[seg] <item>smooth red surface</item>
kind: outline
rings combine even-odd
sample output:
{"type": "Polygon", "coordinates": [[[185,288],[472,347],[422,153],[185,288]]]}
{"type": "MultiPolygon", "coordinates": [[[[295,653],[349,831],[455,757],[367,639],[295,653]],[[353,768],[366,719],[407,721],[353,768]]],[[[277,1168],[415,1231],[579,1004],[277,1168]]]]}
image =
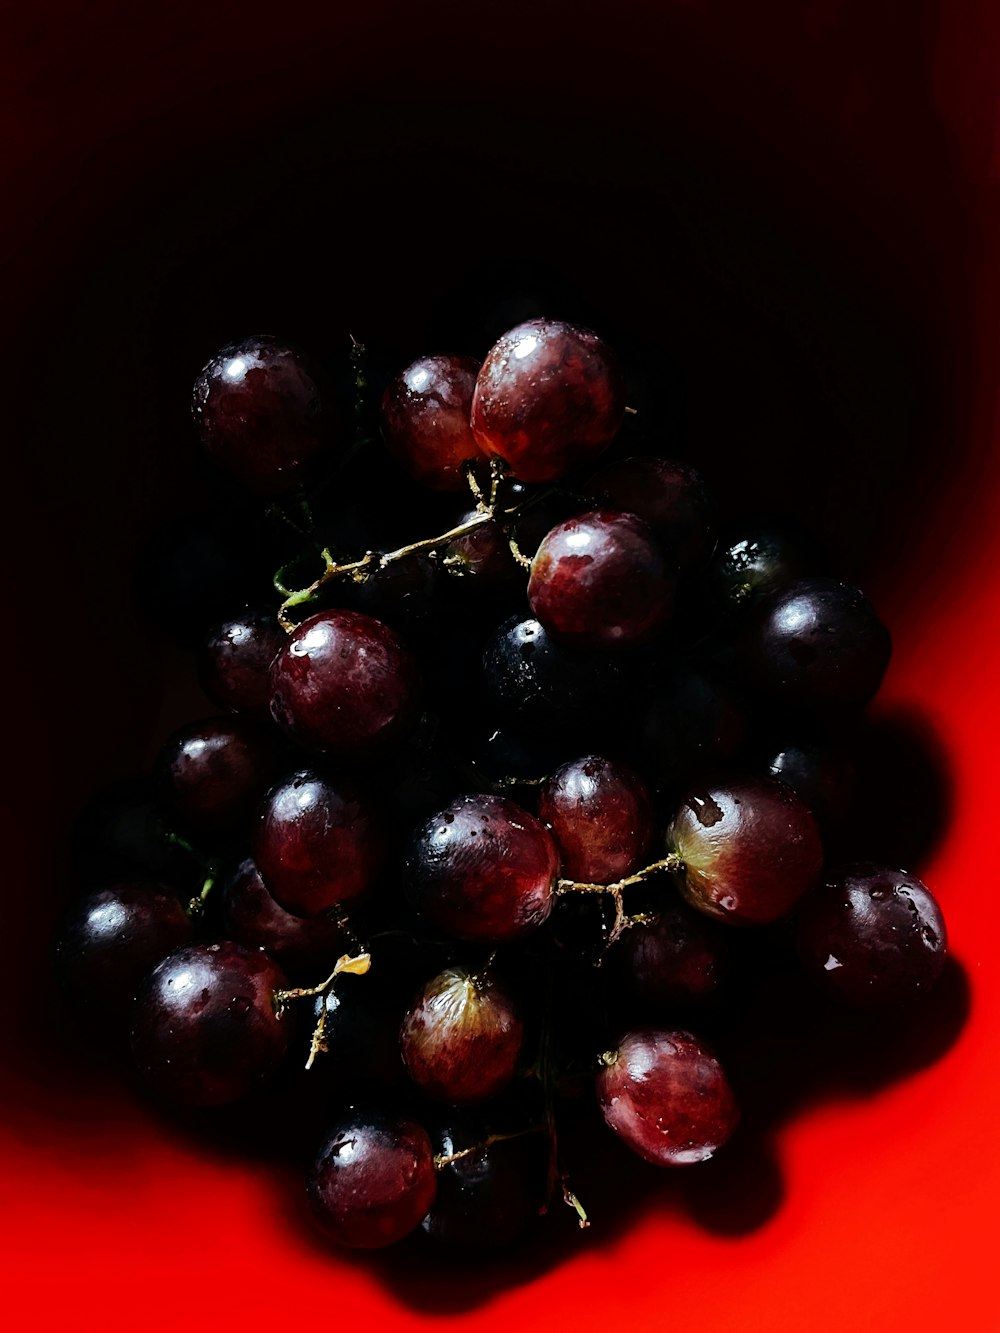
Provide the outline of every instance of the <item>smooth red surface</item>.
{"type": "Polygon", "coordinates": [[[922,1333],[996,1330],[1000,978],[995,908],[1000,570],[1000,213],[997,184],[1000,18],[990,2],[643,3],[401,6],[381,0],[313,19],[293,6],[96,3],[6,7],[2,55],[5,438],[7,631],[4,1036],[0,1114],[2,1307],[17,1323],[39,1329],[377,1328],[397,1333],[447,1325],[468,1333],[534,1328],[922,1333]],[[133,624],[122,582],[140,535],[189,490],[189,444],[172,385],[229,337],[260,326],[282,332],[387,328],[402,347],[419,342],[428,283],[505,248],[557,255],[622,325],[660,334],[688,395],[688,451],[711,477],[724,456],[734,491],[769,493],[779,457],[793,491],[814,475],[820,527],[858,526],[849,547],[897,646],[878,710],[911,724],[942,762],[950,792],[943,833],[913,868],[938,895],[972,996],[965,1026],[940,1059],[878,1090],[818,1100],[779,1128],[772,1143],[781,1196],[765,1221],[740,1235],[692,1220],[672,1189],[643,1205],[629,1230],[603,1235],[599,1221],[545,1273],[529,1260],[484,1277],[326,1254],[297,1224],[300,1184],[270,1163],[196,1145],[83,1057],[46,992],[48,933],[65,889],[59,832],[68,806],[138,760],[204,701],[164,691],[163,645],[133,624]],[[294,182],[329,152],[325,183],[339,200],[326,248],[271,249],[259,215],[309,224],[294,182]],[[885,331],[887,397],[853,368],[879,364],[872,320],[843,313],[847,294],[885,331]],[[54,626],[94,642],[95,627],[114,623],[112,639],[73,663],[56,649],[54,626]],[[825,388],[804,418],[802,366],[825,388]],[[322,125],[322,134],[283,138],[295,123],[322,125]],[[899,346],[914,373],[893,380],[899,346]]]}

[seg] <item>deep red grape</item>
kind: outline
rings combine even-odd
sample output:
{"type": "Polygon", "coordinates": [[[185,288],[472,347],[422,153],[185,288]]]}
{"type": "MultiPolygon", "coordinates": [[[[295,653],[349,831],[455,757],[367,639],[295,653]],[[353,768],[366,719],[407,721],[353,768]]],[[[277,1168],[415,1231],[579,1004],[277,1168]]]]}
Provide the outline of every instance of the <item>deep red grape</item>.
{"type": "Polygon", "coordinates": [[[179,1104],[208,1106],[232,1102],[249,1093],[279,1066],[287,1050],[292,1029],[291,1012],[281,1012],[275,994],[288,985],[280,968],[266,953],[228,941],[183,947],[168,955],[145,980],[137,995],[132,1018],[132,1050],[138,1070],[157,1096],[179,1104]]]}
{"type": "Polygon", "coordinates": [[[258,716],[269,716],[270,688],[270,667],[277,653],[285,646],[286,636],[272,611],[259,607],[248,609],[215,625],[209,633],[200,653],[199,672],[202,685],[209,697],[220,707],[258,716]]]}
{"type": "Polygon", "coordinates": [[[710,785],[688,792],[667,832],[667,841],[685,863],[681,878],[683,895],[697,909],[734,923],[749,924],[772,921],[789,911],[819,874],[824,855],[815,818],[797,794],[784,784],[767,778],[745,778],[722,785],[710,785]]]}
{"type": "Polygon", "coordinates": [[[608,951],[606,962],[609,972],[629,995],[654,1012],[667,1012],[680,1006],[703,1003],[716,995],[727,970],[729,941],[723,928],[679,901],[664,901],[656,910],[651,920],[626,929],[608,951]]]}
{"type": "Polygon", "coordinates": [[[249,718],[231,715],[190,724],[167,742],[158,759],[158,768],[170,805],[184,824],[195,831],[210,834],[232,832],[248,821],[282,765],[283,758],[279,739],[272,729],[249,718]]]}
{"type": "Polygon", "coordinates": [[[322,1145],[306,1183],[313,1220],[330,1240],[348,1247],[364,1249],[379,1248],[397,1242],[419,1226],[433,1204],[437,1190],[432,1146],[426,1131],[413,1120],[399,1115],[372,1119],[354,1115],[336,1125],[322,1145]]]}
{"type": "Polygon", "coordinates": [[[532,560],[527,595],[533,614],[557,640],[568,646],[584,649],[620,648],[647,642],[666,622],[674,604],[675,578],[649,527],[633,514],[598,509],[569,519],[548,532],[532,560]]]}
{"type": "Polygon", "coordinates": [[[119,1020],[123,1018],[144,976],[166,955],[190,940],[193,928],[176,895],[162,886],[143,883],[123,883],[95,892],[73,903],[65,913],[55,939],[55,970],[62,989],[70,1003],[91,1007],[119,1020]]]}
{"type": "Polygon", "coordinates": [[[663,547],[682,570],[701,564],[712,554],[715,538],[713,522],[714,507],[701,474],[689,465],[673,459],[641,456],[618,460],[603,465],[591,479],[587,490],[606,507],[635,514],[648,524],[663,547]]]}
{"type": "Polygon", "coordinates": [[[416,660],[394,631],[377,620],[358,612],[334,609],[318,613],[298,625],[271,668],[271,714],[278,723],[298,744],[346,758],[364,758],[377,755],[416,721],[421,680],[416,660]]]}
{"type": "Polygon", "coordinates": [[[464,463],[483,456],[473,436],[470,420],[473,393],[480,363],[468,357],[438,355],[420,358],[395,377],[385,390],[381,406],[382,432],[388,450],[415,480],[435,490],[461,490],[465,488],[464,463]]]}
{"type": "Polygon", "coordinates": [[[332,422],[323,409],[318,383],[298,352],[269,337],[257,336],[223,347],[201,371],[194,386],[192,409],[202,442],[210,455],[248,490],[260,496],[284,495],[304,484],[331,444],[332,422]]]}
{"type": "Polygon", "coordinates": [[[227,937],[249,948],[265,949],[290,976],[303,976],[310,980],[328,972],[346,944],[337,923],[324,918],[307,919],[292,915],[278,904],[269,891],[254,861],[247,857],[222,885],[223,926],[227,937]]]}
{"type": "Polygon", "coordinates": [[[906,872],[864,862],[827,872],[815,890],[805,899],[797,916],[798,949],[810,973],[832,993],[854,1005],[904,1004],[932,986],[942,971],[947,953],[947,936],[943,917],[935,898],[920,880],[906,872]]]}
{"type": "Polygon", "coordinates": [[[628,766],[600,756],[588,756],[562,766],[542,784],[539,796],[539,817],[550,827],[560,852],[563,876],[585,882],[609,884],[634,872],[643,865],[654,834],[652,798],[641,778],[628,766]]]}
{"type": "Polygon", "coordinates": [[[495,942],[512,940],[536,930],[548,917],[554,904],[554,890],[559,868],[558,854],[550,833],[536,818],[509,800],[493,795],[463,795],[425,823],[418,832],[409,857],[406,890],[413,905],[430,920],[457,938],[495,942]]]}
{"type": "Polygon", "coordinates": [[[404,1018],[400,1036],[402,1054],[410,1077],[429,1098],[457,1105],[474,1105],[491,1099],[509,1083],[515,1073],[523,1039],[523,1025],[514,1002],[504,988],[492,979],[474,976],[459,968],[449,968],[428,982],[404,1018]]]}
{"type": "Polygon", "coordinates": [[[268,890],[280,907],[299,917],[314,917],[365,892],[373,883],[384,860],[385,832],[371,799],[353,783],[338,779],[336,784],[312,769],[301,769],[267,792],[253,842],[254,860],[268,890]]]}
{"type": "Polygon", "coordinates": [[[490,350],[478,375],[473,398],[471,420],[476,442],[483,452],[503,458],[515,476],[528,483],[554,480],[597,457],[610,443],[620,427],[625,409],[623,379],[613,351],[592,331],[554,320],[534,319],[509,330],[490,350]]]}
{"type": "Polygon", "coordinates": [[[682,1166],[707,1160],[728,1140],[739,1118],[735,1098],[720,1064],[696,1037],[686,1032],[639,1029],[626,1035],[615,1050],[604,1057],[604,1064],[596,1079],[598,1101],[607,1124],[631,1148],[647,1161],[660,1166],[682,1166]]]}

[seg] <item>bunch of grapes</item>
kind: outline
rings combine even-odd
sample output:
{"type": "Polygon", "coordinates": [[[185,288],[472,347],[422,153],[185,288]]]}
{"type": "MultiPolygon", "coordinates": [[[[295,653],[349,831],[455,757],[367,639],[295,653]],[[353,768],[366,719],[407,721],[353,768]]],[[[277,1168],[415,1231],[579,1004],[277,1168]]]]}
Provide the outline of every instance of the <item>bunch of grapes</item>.
{"type": "Polygon", "coordinates": [[[830,576],[815,545],[794,526],[761,519],[720,535],[706,482],[690,464],[631,446],[636,426],[614,351],[592,331],[550,318],[513,327],[479,362],[460,355],[427,355],[391,378],[369,428],[362,349],[355,345],[356,411],[346,411],[299,352],[263,336],[222,349],[196,379],[193,408],[200,439],[214,464],[271,524],[259,541],[226,547],[226,521],[198,549],[197,571],[178,579],[176,552],[163,553],[146,586],[169,620],[191,613],[202,686],[219,711],[168,740],[148,778],[109,790],[82,817],[77,853],[89,890],[69,907],[56,940],[57,975],[69,1001],[127,1039],[136,1070],[154,1097],[179,1108],[245,1105],[265,1082],[311,1102],[319,1128],[306,1184],[312,1215],[333,1243],[379,1248],[420,1229],[443,1245],[492,1248],[514,1243],[560,1199],[586,1221],[559,1138],[565,1126],[591,1122],[657,1168],[692,1166],[723,1150],[741,1116],[724,1049],[754,986],[777,959],[845,1008],[905,1006],[935,983],[946,957],[946,930],[933,896],[915,876],[890,866],[841,858],[856,782],[850,740],[889,663],[890,636],[862,592],[830,576]]]}

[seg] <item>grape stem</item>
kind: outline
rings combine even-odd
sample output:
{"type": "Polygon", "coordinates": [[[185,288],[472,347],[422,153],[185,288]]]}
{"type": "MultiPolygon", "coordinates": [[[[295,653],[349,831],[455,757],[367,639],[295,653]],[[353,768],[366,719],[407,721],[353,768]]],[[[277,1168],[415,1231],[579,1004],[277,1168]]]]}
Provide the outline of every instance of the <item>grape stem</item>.
{"type": "MultiPolygon", "coordinates": [[[[371,964],[370,955],[366,951],[356,955],[343,954],[337,961],[330,976],[316,986],[276,991],[274,999],[279,1010],[290,1000],[321,995],[328,990],[337,976],[343,973],[362,975],[367,973],[371,964]]],[[[310,1041],[310,1049],[305,1066],[306,1070],[311,1069],[317,1056],[327,1050],[325,1042],[325,1028],[328,1009],[323,1005],[310,1041]]]]}
{"type": "Polygon", "coordinates": [[[665,857],[645,867],[631,875],[609,884],[601,884],[563,879],[557,880],[555,892],[562,895],[569,892],[602,893],[609,894],[614,902],[615,914],[607,939],[607,945],[614,944],[630,923],[625,913],[623,891],[630,886],[644,882],[649,878],[661,872],[678,873],[684,869],[684,863],[676,853],[672,852],[665,857]]]}
{"type": "Polygon", "coordinates": [[[216,881],[216,876],[213,872],[206,876],[199,894],[192,897],[188,904],[187,913],[190,918],[200,917],[204,912],[206,901],[216,881]]]}
{"type": "Polygon", "coordinates": [[[499,1142],[508,1141],[534,1133],[545,1132],[545,1126],[530,1126],[523,1129],[507,1133],[498,1133],[490,1134],[483,1140],[470,1147],[459,1150],[450,1154],[435,1154],[433,1160],[435,1169],[439,1169],[486,1149],[499,1142]]]}

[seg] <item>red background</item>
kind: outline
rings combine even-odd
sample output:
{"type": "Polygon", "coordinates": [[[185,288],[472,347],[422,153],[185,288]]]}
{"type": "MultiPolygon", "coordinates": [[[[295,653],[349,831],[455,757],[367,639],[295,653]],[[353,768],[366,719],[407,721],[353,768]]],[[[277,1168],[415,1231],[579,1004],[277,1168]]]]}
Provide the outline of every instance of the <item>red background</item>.
{"type": "Polygon", "coordinates": [[[987,2],[576,3],[549,0],[490,7],[370,3],[362,13],[311,15],[294,5],[139,6],[103,2],[5,9],[0,65],[7,497],[4,533],[8,605],[4,1063],[0,1088],[3,1303],[33,1327],[174,1329],[343,1326],[363,1320],[406,1331],[446,1319],[465,1331],[549,1326],[769,1330],[1000,1328],[994,1280],[1000,1092],[994,1053],[1000,997],[994,918],[1000,459],[996,446],[1000,236],[996,147],[1000,20],[987,2]],[[540,254],[572,274],[612,319],[660,343],[685,390],[685,448],[730,495],[807,494],[813,520],[844,550],[893,630],[897,649],[880,710],[910,720],[940,770],[942,832],[917,865],[943,904],[970,998],[965,1024],[942,1057],[868,1094],[856,1087],[812,1103],[780,1128],[773,1147],[780,1197],[753,1228],[698,1225],[669,1184],[627,1231],[603,1236],[599,1223],[546,1274],[523,1262],[486,1279],[327,1256],[296,1228],[297,1184],[279,1165],[197,1148],[76,1053],[46,992],[46,939],[66,890],[61,832],[78,801],[147,753],[176,709],[159,641],[131,612],[124,590],[135,546],[155,518],[184,503],[189,459],[174,392],[218,343],[253,326],[292,330],[305,343],[348,328],[418,350],[431,297],[489,254],[540,254]]]}

